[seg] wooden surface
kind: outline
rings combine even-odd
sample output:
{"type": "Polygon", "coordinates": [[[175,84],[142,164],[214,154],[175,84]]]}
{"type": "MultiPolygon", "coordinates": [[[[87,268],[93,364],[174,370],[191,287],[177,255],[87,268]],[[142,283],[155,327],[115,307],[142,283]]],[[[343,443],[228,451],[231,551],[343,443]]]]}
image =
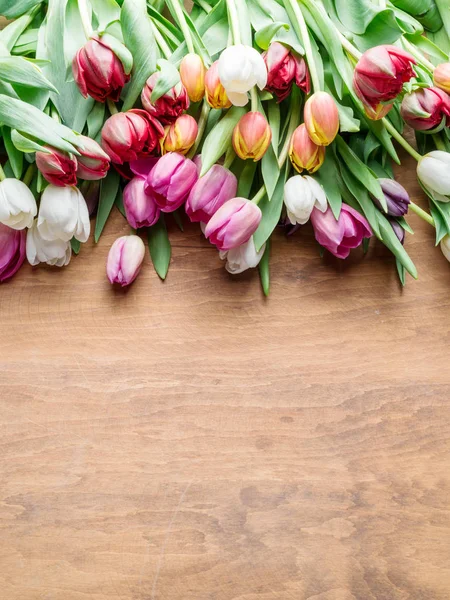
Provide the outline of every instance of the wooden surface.
{"type": "MultiPolygon", "coordinates": [[[[115,215],[97,248],[90,243],[65,271],[27,267],[0,289],[1,445],[0,500],[0,600],[447,600],[450,596],[450,375],[449,371],[450,267],[433,244],[433,232],[413,215],[410,220],[417,233],[406,244],[419,269],[421,279],[400,290],[391,256],[375,243],[365,258],[357,251],[348,264],[320,257],[308,226],[289,241],[277,234],[272,253],[272,295],[263,299],[256,271],[233,279],[224,270],[216,254],[193,226],[183,234],[172,227],[173,263],[166,284],[160,283],[148,261],[137,283],[126,292],[112,290],[105,277],[105,257],[113,240],[128,229],[120,216],[115,215]]],[[[412,167],[399,179],[417,194],[412,167]]]]}

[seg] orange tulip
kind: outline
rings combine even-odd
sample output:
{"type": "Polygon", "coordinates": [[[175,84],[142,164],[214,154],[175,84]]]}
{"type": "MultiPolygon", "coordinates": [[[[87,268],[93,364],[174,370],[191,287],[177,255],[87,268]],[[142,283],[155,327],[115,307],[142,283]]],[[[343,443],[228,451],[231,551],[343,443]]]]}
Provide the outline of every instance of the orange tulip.
{"type": "Polygon", "coordinates": [[[435,69],[433,78],[435,86],[446,92],[450,94],[450,62],[446,63],[439,64],[435,69]]]}
{"type": "Polygon", "coordinates": [[[315,93],[309,98],[305,104],[304,113],[304,121],[309,135],[312,141],[318,145],[323,146],[327,146],[333,142],[339,130],[339,116],[337,106],[331,95],[325,92],[321,91],[315,93]]]}
{"type": "Polygon", "coordinates": [[[256,162],[261,159],[269,148],[272,138],[272,132],[269,124],[264,116],[258,112],[249,112],[242,117],[234,129],[232,140],[234,149],[237,155],[243,160],[252,159],[256,162]]]}
{"type": "Polygon", "coordinates": [[[177,152],[182,154],[186,154],[194,144],[198,133],[198,125],[194,118],[190,115],[184,114],[177,119],[172,125],[166,127],[164,140],[162,144],[163,153],[172,152],[177,152]]]}
{"type": "Polygon", "coordinates": [[[224,88],[220,81],[218,70],[218,60],[207,70],[205,77],[205,84],[206,98],[211,107],[217,109],[229,108],[232,104],[228,97],[224,88]]]}
{"type": "Polygon", "coordinates": [[[180,66],[180,76],[183,84],[187,91],[189,97],[192,102],[198,102],[203,99],[205,92],[205,78],[206,70],[201,57],[196,54],[188,54],[182,59],[180,66]]]}
{"type": "Polygon", "coordinates": [[[295,169],[300,173],[305,169],[311,173],[316,172],[323,164],[325,157],[325,148],[314,143],[309,136],[305,124],[301,124],[293,133],[289,153],[290,159],[295,169]]]}

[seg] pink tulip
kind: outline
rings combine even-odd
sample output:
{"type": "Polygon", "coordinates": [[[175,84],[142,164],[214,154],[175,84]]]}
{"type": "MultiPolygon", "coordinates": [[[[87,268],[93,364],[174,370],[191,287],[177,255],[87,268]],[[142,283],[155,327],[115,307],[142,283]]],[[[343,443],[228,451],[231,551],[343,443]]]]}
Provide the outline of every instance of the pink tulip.
{"type": "Polygon", "coordinates": [[[0,223],[0,282],[4,282],[15,274],[21,268],[26,256],[26,245],[27,229],[15,230],[0,223]]]}
{"type": "Polygon", "coordinates": [[[337,257],[343,259],[348,257],[351,249],[358,247],[362,242],[364,238],[369,238],[373,235],[369,224],[366,219],[350,206],[343,204],[339,218],[336,220],[330,207],[323,213],[319,209],[314,208],[311,214],[311,220],[317,242],[337,257]]]}
{"type": "Polygon", "coordinates": [[[93,37],[77,52],[72,65],[74,78],[80,90],[81,94],[85,97],[90,96],[100,102],[105,102],[107,98],[111,98],[115,103],[119,100],[121,92],[124,86],[131,77],[125,72],[122,62],[109,46],[101,38],[93,37]]]}
{"type": "Polygon", "coordinates": [[[111,284],[119,284],[123,287],[131,284],[139,274],[145,254],[145,247],[141,238],[135,235],[119,237],[113,244],[109,252],[108,256],[106,269],[108,278],[111,284]]]}
{"type": "Polygon", "coordinates": [[[179,208],[185,201],[198,178],[198,172],[197,167],[193,161],[180,154],[173,152],[169,152],[159,159],[157,163],[148,176],[146,183],[146,192],[153,197],[155,202],[162,212],[172,212],[179,208]]]}
{"type": "Polygon", "coordinates": [[[228,201],[217,210],[208,223],[205,230],[205,237],[209,239],[220,251],[227,251],[246,243],[255,232],[258,227],[262,217],[262,213],[258,206],[249,200],[244,198],[237,197],[228,201]]]}
{"type": "Polygon", "coordinates": [[[446,122],[450,122],[450,96],[439,88],[434,87],[422,88],[416,90],[410,94],[405,95],[401,107],[401,115],[407,124],[416,130],[428,130],[436,128],[441,123],[444,116],[448,117],[446,122]]]}
{"type": "Polygon", "coordinates": [[[154,102],[151,100],[151,96],[159,77],[160,73],[154,73],[147,81],[141,95],[142,104],[149,114],[164,124],[172,124],[183,112],[189,108],[189,98],[186,90],[184,86],[181,82],[172,88],[164,95],[154,102]]]}
{"type": "Polygon", "coordinates": [[[192,222],[200,222],[207,223],[210,219],[224,203],[236,196],[237,188],[237,180],[235,176],[232,172],[220,165],[214,165],[208,172],[195,183],[190,193],[185,206],[186,212],[192,222]]]}
{"type": "Polygon", "coordinates": [[[97,142],[86,136],[80,136],[80,140],[83,145],[83,149],[79,148],[80,155],[78,158],[77,176],[84,180],[93,181],[103,179],[107,174],[110,167],[110,159],[97,142]]]}
{"type": "Polygon", "coordinates": [[[77,174],[78,162],[75,156],[59,150],[50,146],[46,146],[51,153],[47,153],[40,151],[36,152],[36,164],[45,179],[50,183],[59,187],[73,186],[77,184],[77,174]]]}
{"type": "Polygon", "coordinates": [[[152,196],[146,193],[145,188],[146,184],[146,180],[140,177],[136,176],[125,186],[123,194],[123,201],[127,219],[130,225],[135,229],[143,227],[149,227],[153,225],[158,221],[160,214],[160,209],[156,204],[152,196]]]}
{"type": "Polygon", "coordinates": [[[310,79],[308,69],[304,59],[284,45],[278,42],[273,42],[263,56],[268,72],[268,77],[266,89],[271,93],[276,96],[279,102],[283,101],[291,92],[294,83],[308,95],[310,91],[310,79]]]}

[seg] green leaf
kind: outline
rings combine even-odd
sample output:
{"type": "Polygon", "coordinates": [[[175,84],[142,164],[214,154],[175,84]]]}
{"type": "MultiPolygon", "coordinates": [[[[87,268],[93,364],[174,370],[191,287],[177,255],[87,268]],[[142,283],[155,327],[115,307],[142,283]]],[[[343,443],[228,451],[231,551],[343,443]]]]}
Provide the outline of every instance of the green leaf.
{"type": "Polygon", "coordinates": [[[351,173],[346,167],[344,163],[340,163],[340,168],[343,181],[371,226],[377,236],[380,237],[381,233],[379,229],[379,224],[377,218],[378,211],[369,195],[367,190],[351,173]]]}
{"type": "Polygon", "coordinates": [[[202,152],[202,168],[200,177],[204,176],[209,170],[226,151],[230,146],[232,133],[236,125],[240,119],[246,112],[245,108],[232,106],[228,111],[224,117],[219,121],[208,135],[204,142],[202,152]]]}
{"type": "Polygon", "coordinates": [[[360,131],[360,121],[354,117],[354,112],[352,108],[341,104],[335,100],[338,109],[340,126],[340,132],[356,132],[360,131]]]}
{"type": "Polygon", "coordinates": [[[40,151],[40,152],[51,153],[43,145],[24,135],[20,134],[17,130],[13,129],[11,132],[11,140],[17,150],[24,153],[32,153],[40,151]]]}
{"type": "Polygon", "coordinates": [[[155,102],[180,82],[180,75],[178,69],[171,63],[167,60],[163,59],[159,59],[157,63],[159,71],[156,83],[151,95],[151,101],[155,102]]]}
{"type": "Polygon", "coordinates": [[[115,205],[119,211],[122,215],[122,216],[126,218],[126,214],[123,202],[123,193],[121,188],[119,187],[115,201],[115,205]]]}
{"type": "Polygon", "coordinates": [[[336,219],[340,218],[339,217],[342,205],[342,197],[339,188],[336,184],[338,176],[338,171],[332,151],[328,150],[323,164],[316,174],[317,179],[324,189],[329,204],[336,219]]]}
{"type": "Polygon", "coordinates": [[[97,22],[97,26],[99,30],[104,30],[110,22],[116,21],[120,19],[120,7],[118,3],[114,0],[89,0],[92,6],[93,12],[96,18],[97,22]]]}
{"type": "Polygon", "coordinates": [[[238,176],[238,189],[237,193],[238,197],[249,198],[254,179],[258,164],[253,161],[245,161],[244,167],[238,176]]]}
{"type": "Polygon", "coordinates": [[[449,5],[448,0],[434,0],[436,6],[438,10],[443,23],[444,28],[446,32],[448,38],[450,38],[450,9],[449,5]]]}
{"type": "Polygon", "coordinates": [[[133,65],[133,57],[131,53],[122,42],[112,35],[107,33],[103,34],[101,39],[109,46],[114,53],[120,60],[124,68],[124,72],[128,75],[131,73],[133,65]]]}
{"type": "Polygon", "coordinates": [[[448,53],[444,52],[441,48],[431,41],[430,39],[419,34],[413,35],[406,35],[404,36],[408,41],[412,43],[416,46],[423,52],[427,54],[436,59],[437,59],[436,63],[441,62],[448,62],[448,53]]]}
{"type": "Polygon", "coordinates": [[[27,29],[19,38],[11,50],[12,54],[25,56],[26,55],[31,54],[35,55],[37,51],[38,34],[39,30],[37,29],[27,29]]]}
{"type": "Polygon", "coordinates": [[[270,286],[270,239],[266,242],[266,247],[262,258],[259,264],[259,270],[261,283],[263,291],[265,296],[269,296],[270,286]]]}
{"type": "Polygon", "coordinates": [[[5,147],[15,178],[21,179],[23,171],[23,153],[18,150],[14,145],[11,138],[11,129],[6,127],[2,127],[3,140],[5,147]]]}
{"type": "Polygon", "coordinates": [[[398,275],[402,286],[405,286],[406,282],[406,272],[405,268],[398,258],[396,258],[396,266],[398,275]]]}
{"type": "Polygon", "coordinates": [[[276,155],[278,155],[279,142],[280,134],[280,126],[281,120],[280,111],[280,107],[279,103],[275,102],[270,102],[268,108],[268,121],[272,131],[272,146],[276,155]]]}
{"type": "Polygon", "coordinates": [[[15,84],[19,84],[27,87],[53,91],[58,92],[54,86],[43,74],[40,68],[29,59],[17,56],[0,56],[0,77],[3,81],[15,84]]]}
{"type": "Polygon", "coordinates": [[[8,19],[12,19],[18,17],[22,15],[34,7],[40,5],[43,0],[0,0],[0,14],[8,19]]]}
{"type": "Polygon", "coordinates": [[[81,247],[81,243],[77,240],[74,238],[72,238],[71,243],[72,250],[75,255],[78,255],[80,251],[81,247]]]}
{"type": "Polygon", "coordinates": [[[366,118],[362,112],[361,116],[368,128],[373,134],[381,143],[396,164],[400,165],[400,160],[397,153],[395,148],[392,142],[392,138],[387,131],[382,121],[376,120],[376,121],[366,118]]]}
{"type": "Polygon", "coordinates": [[[165,280],[168,272],[171,256],[171,245],[169,240],[165,223],[164,217],[162,214],[159,221],[153,226],[148,229],[148,237],[149,249],[151,257],[155,270],[161,279],[165,280]]]}
{"type": "Polygon", "coordinates": [[[87,119],[88,136],[94,140],[100,132],[104,124],[106,107],[104,103],[96,102],[87,119]]]}
{"type": "Polygon", "coordinates": [[[263,179],[266,189],[269,200],[271,200],[275,190],[279,177],[280,173],[280,169],[277,156],[276,157],[272,144],[266,152],[263,157],[261,161],[261,167],[263,179]]]}
{"type": "Polygon", "coordinates": [[[261,49],[266,50],[268,49],[273,38],[279,31],[281,28],[289,32],[290,26],[288,23],[278,22],[272,22],[267,25],[259,30],[255,33],[255,40],[257,44],[261,49]]]}
{"type": "Polygon", "coordinates": [[[0,33],[0,43],[4,45],[10,53],[17,42],[19,38],[31,23],[33,19],[34,13],[36,11],[33,11],[28,14],[22,16],[17,19],[6,26],[0,33]]]}
{"type": "Polygon", "coordinates": [[[381,234],[380,239],[397,258],[414,279],[418,278],[417,270],[414,264],[396,235],[389,221],[379,212],[377,212],[377,217],[381,234]]]}
{"type": "Polygon", "coordinates": [[[414,231],[404,217],[398,217],[396,220],[405,231],[411,234],[414,234],[414,231]]]}
{"type": "Polygon", "coordinates": [[[180,230],[180,231],[184,232],[184,227],[182,217],[182,212],[179,210],[177,210],[172,213],[175,222],[180,230]]]}
{"type": "Polygon", "coordinates": [[[272,41],[278,41],[292,47],[299,55],[304,55],[305,51],[298,37],[292,27],[292,23],[285,9],[275,0],[265,0],[262,2],[259,0],[247,0],[247,5],[251,22],[254,29],[256,31],[269,27],[274,23],[283,23],[288,25],[290,29],[279,28],[277,32],[272,39],[272,41]]]}
{"type": "Polygon", "coordinates": [[[99,203],[95,227],[95,233],[94,238],[96,243],[98,242],[107,220],[110,214],[118,193],[120,177],[115,169],[111,169],[105,179],[102,180],[101,185],[99,203]]]}
{"type": "Polygon", "coordinates": [[[284,193],[284,189],[287,176],[288,168],[285,168],[280,174],[275,191],[270,202],[267,195],[260,201],[259,206],[262,212],[262,218],[259,226],[254,235],[255,246],[258,252],[270,237],[280,220],[283,205],[284,193]]]}

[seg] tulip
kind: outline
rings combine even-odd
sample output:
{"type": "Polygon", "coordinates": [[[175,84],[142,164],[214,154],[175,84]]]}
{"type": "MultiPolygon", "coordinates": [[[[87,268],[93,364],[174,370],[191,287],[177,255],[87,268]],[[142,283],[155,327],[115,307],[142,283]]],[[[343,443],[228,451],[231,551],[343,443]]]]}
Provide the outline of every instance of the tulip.
{"type": "Polygon", "coordinates": [[[9,227],[16,230],[20,230],[31,226],[33,220],[37,213],[37,206],[35,198],[31,191],[22,181],[11,178],[5,178],[0,184],[0,222],[9,227]]]}
{"type": "Polygon", "coordinates": [[[186,202],[185,210],[191,221],[207,223],[210,219],[224,203],[236,196],[238,184],[237,179],[232,172],[220,165],[214,165],[207,173],[196,182],[192,189],[186,202]]]}
{"type": "Polygon", "coordinates": [[[166,127],[166,132],[163,144],[163,152],[178,152],[186,155],[195,142],[198,134],[198,126],[196,121],[191,115],[184,114],[177,119],[172,125],[166,127]]]}
{"type": "Polygon", "coordinates": [[[348,257],[351,249],[358,247],[362,242],[364,238],[369,238],[373,235],[369,224],[366,219],[350,206],[343,204],[339,217],[337,221],[330,207],[324,213],[316,208],[311,212],[311,220],[317,242],[337,257],[343,259],[348,257]]]}
{"type": "Polygon", "coordinates": [[[80,136],[83,146],[79,151],[81,155],[78,158],[77,176],[84,180],[93,181],[105,178],[110,167],[110,159],[98,143],[90,138],[85,136],[80,136]]]}
{"type": "Polygon", "coordinates": [[[292,225],[299,224],[303,225],[308,221],[314,208],[322,212],[326,212],[328,204],[325,193],[321,185],[310,176],[302,176],[298,175],[289,179],[286,183],[284,191],[284,202],[286,206],[288,218],[292,225]]]}
{"type": "Polygon", "coordinates": [[[441,241],[440,244],[441,250],[444,255],[444,256],[450,263],[450,236],[446,235],[441,241]]]}
{"type": "Polygon", "coordinates": [[[207,102],[212,108],[219,109],[223,109],[231,107],[232,104],[228,97],[219,77],[219,69],[218,60],[211,65],[211,66],[206,73],[205,78],[205,89],[207,102]]]}
{"type": "Polygon", "coordinates": [[[239,158],[244,160],[251,159],[255,162],[259,161],[267,151],[271,143],[272,137],[272,132],[269,124],[264,116],[259,112],[249,112],[242,117],[235,127],[233,132],[232,141],[234,149],[239,158]]]}
{"type": "Polygon", "coordinates": [[[219,60],[219,77],[230,101],[236,106],[245,106],[248,102],[248,93],[256,84],[261,91],[266,87],[268,75],[266,65],[260,53],[252,47],[239,44],[226,48],[222,53],[219,60]]]}
{"type": "Polygon", "coordinates": [[[26,241],[26,254],[28,261],[33,267],[41,263],[45,263],[51,266],[63,267],[68,265],[71,259],[72,254],[72,250],[70,241],[64,241],[59,239],[51,240],[46,240],[41,235],[38,226],[37,218],[28,230],[26,241]]]}
{"type": "Polygon", "coordinates": [[[88,41],[77,53],[74,58],[72,65],[74,78],[80,90],[81,94],[85,97],[90,96],[100,102],[105,102],[107,98],[111,98],[112,101],[117,102],[120,98],[121,92],[124,86],[130,80],[130,71],[126,72],[123,64],[119,58],[103,39],[96,36],[88,41]]]}
{"type": "Polygon", "coordinates": [[[220,258],[227,261],[225,267],[228,272],[234,275],[239,274],[251,268],[256,268],[261,261],[265,251],[265,243],[258,253],[256,250],[253,235],[246,243],[228,251],[220,251],[220,258]]]}
{"type": "Polygon", "coordinates": [[[432,192],[438,200],[445,202],[449,202],[450,190],[450,153],[438,150],[429,153],[422,157],[418,164],[417,171],[418,177],[422,184],[432,192]]]}
{"type": "Polygon", "coordinates": [[[290,159],[295,169],[300,173],[305,169],[312,173],[316,172],[323,164],[325,157],[325,148],[314,143],[309,136],[305,124],[301,124],[294,132],[291,141],[289,153],[290,159]]]}
{"type": "Polygon", "coordinates": [[[339,115],[336,103],[330,94],[323,92],[316,92],[306,101],[304,109],[304,122],[309,135],[312,141],[319,146],[327,146],[333,142],[339,130],[339,115]]]}
{"type": "MultiPolygon", "coordinates": [[[[408,193],[403,186],[393,179],[385,178],[380,178],[379,180],[387,205],[387,215],[394,217],[400,217],[407,214],[410,202],[409,194],[408,193]]],[[[374,197],[373,200],[377,207],[383,212],[385,212],[379,200],[374,197]]]]}
{"type": "Polygon", "coordinates": [[[170,152],[161,157],[155,166],[147,177],[145,190],[147,194],[151,195],[162,212],[172,212],[179,208],[186,200],[192,188],[198,179],[198,172],[197,167],[193,161],[178,153],[170,152]]]}
{"type": "Polygon", "coordinates": [[[393,219],[390,219],[389,221],[395,234],[402,245],[404,244],[405,238],[406,233],[403,227],[399,224],[397,220],[393,219]]]}
{"type": "Polygon", "coordinates": [[[36,164],[45,179],[51,184],[59,187],[72,186],[77,184],[77,174],[78,162],[75,156],[52,147],[46,146],[49,152],[40,151],[36,152],[36,164]]]}
{"type": "Polygon", "coordinates": [[[142,104],[148,113],[153,117],[157,119],[164,124],[169,124],[174,122],[183,112],[189,108],[189,98],[184,85],[180,82],[173,87],[156,101],[154,103],[151,99],[151,95],[161,73],[157,72],[150,76],[145,85],[141,95],[142,104]]]}
{"type": "Polygon", "coordinates": [[[434,129],[440,124],[445,116],[450,123],[450,97],[443,91],[435,86],[429,88],[421,88],[405,96],[402,102],[401,109],[401,115],[407,124],[416,130],[427,130],[434,129]]]}
{"type": "Polygon", "coordinates": [[[412,55],[398,47],[390,45],[382,45],[367,50],[359,60],[355,68],[353,81],[355,92],[363,103],[374,108],[381,103],[385,103],[396,98],[401,91],[404,83],[410,80],[415,75],[412,65],[417,63],[412,55]]]}
{"type": "Polygon", "coordinates": [[[205,235],[220,251],[227,251],[242,245],[246,243],[255,232],[258,227],[262,217],[261,211],[257,205],[245,198],[238,197],[230,200],[223,204],[212,217],[206,226],[205,235]]]}
{"type": "Polygon", "coordinates": [[[102,146],[113,162],[120,164],[149,156],[159,151],[160,143],[164,136],[164,129],[160,122],[150,116],[146,111],[138,109],[133,109],[124,113],[118,113],[113,115],[105,122],[102,132],[102,146]]]}
{"type": "Polygon", "coordinates": [[[182,60],[179,68],[181,81],[185,88],[191,102],[200,102],[203,98],[205,94],[205,76],[206,70],[202,59],[199,55],[190,53],[186,55],[182,60]]]}
{"type": "Polygon", "coordinates": [[[130,285],[136,278],[141,270],[141,266],[145,256],[145,247],[141,238],[135,235],[129,235],[118,238],[113,244],[109,252],[106,266],[107,276],[111,284],[119,284],[123,287],[130,285]]]}
{"type": "Polygon", "coordinates": [[[146,185],[146,180],[138,176],[134,178],[125,186],[123,194],[123,200],[127,221],[135,229],[143,227],[149,227],[155,224],[158,220],[160,216],[160,209],[156,204],[152,196],[146,193],[145,189],[146,185]]]}
{"type": "Polygon", "coordinates": [[[15,230],[0,223],[0,282],[3,282],[12,277],[20,268],[25,260],[26,252],[26,230],[15,230]]]}
{"type": "Polygon", "coordinates": [[[374,120],[380,120],[384,118],[389,112],[392,108],[394,104],[384,104],[380,103],[375,106],[364,105],[364,110],[369,119],[374,120]]]}
{"type": "Polygon", "coordinates": [[[450,94],[450,62],[446,62],[441,64],[436,67],[434,71],[433,78],[434,85],[449,94],[450,94]]]}
{"type": "Polygon", "coordinates": [[[290,95],[294,83],[308,95],[310,91],[310,81],[309,72],[304,59],[288,48],[284,45],[278,42],[273,42],[263,56],[268,73],[266,89],[276,97],[279,103],[290,95]]]}
{"type": "Polygon", "coordinates": [[[60,188],[50,185],[43,192],[41,199],[37,225],[40,236],[45,240],[51,241],[56,240],[69,241],[74,237],[81,242],[86,242],[90,233],[90,227],[89,214],[86,202],[80,191],[75,187],[60,188]]]}

